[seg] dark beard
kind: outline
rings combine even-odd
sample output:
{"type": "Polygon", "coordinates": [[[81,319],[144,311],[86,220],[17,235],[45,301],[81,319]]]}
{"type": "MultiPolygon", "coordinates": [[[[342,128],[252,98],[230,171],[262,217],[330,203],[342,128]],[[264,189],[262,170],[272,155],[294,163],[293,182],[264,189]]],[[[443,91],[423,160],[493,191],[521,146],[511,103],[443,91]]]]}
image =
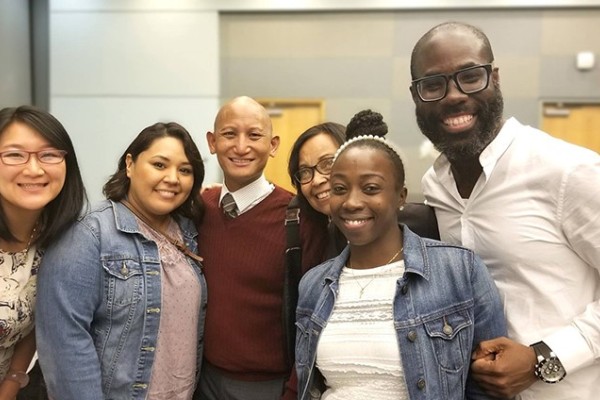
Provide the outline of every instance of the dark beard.
{"type": "Polygon", "coordinates": [[[473,158],[478,158],[481,153],[493,140],[501,128],[503,121],[503,98],[499,87],[496,87],[495,94],[489,103],[479,103],[478,121],[480,129],[478,133],[468,132],[451,135],[442,131],[439,127],[439,120],[432,118],[426,118],[416,109],[417,124],[422,132],[433,144],[435,148],[446,156],[451,161],[458,161],[473,158]],[[454,140],[456,139],[466,139],[469,135],[473,136],[468,140],[454,140]]]}

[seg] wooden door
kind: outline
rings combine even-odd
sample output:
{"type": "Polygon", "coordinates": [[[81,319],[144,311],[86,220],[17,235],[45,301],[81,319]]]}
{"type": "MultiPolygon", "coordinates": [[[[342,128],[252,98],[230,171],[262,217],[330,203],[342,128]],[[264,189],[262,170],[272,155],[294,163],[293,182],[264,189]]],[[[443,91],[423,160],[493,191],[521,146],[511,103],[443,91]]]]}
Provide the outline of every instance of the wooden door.
{"type": "Polygon", "coordinates": [[[268,180],[290,191],[295,192],[294,188],[291,183],[287,170],[290,151],[293,144],[298,136],[308,128],[322,122],[324,113],[323,106],[323,102],[318,100],[297,100],[275,99],[257,99],[268,111],[272,121],[274,135],[280,136],[280,145],[275,157],[270,159],[265,170],[265,175],[268,180]]]}
{"type": "Polygon", "coordinates": [[[545,103],[543,106],[543,116],[541,129],[546,132],[554,136],[564,140],[593,150],[600,153],[600,104],[587,104],[545,103]]]}

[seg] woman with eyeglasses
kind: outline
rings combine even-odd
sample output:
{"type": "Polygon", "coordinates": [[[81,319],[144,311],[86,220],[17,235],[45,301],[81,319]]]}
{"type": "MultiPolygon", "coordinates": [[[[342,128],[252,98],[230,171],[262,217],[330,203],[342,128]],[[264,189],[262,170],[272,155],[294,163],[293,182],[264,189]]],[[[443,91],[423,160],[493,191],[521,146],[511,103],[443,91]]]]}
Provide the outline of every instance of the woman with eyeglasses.
{"type": "Polygon", "coordinates": [[[0,109],[0,399],[31,398],[21,390],[29,383],[28,367],[36,350],[34,327],[34,315],[38,270],[45,248],[71,224],[75,221],[86,202],[86,194],[72,143],[66,131],[59,121],[47,112],[28,106],[0,109]]]}

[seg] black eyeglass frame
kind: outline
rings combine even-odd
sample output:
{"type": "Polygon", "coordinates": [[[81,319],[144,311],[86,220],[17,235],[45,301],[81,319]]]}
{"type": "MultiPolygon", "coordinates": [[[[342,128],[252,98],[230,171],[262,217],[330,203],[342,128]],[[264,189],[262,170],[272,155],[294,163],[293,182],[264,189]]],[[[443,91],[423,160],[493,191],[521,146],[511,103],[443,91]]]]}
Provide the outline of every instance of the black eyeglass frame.
{"type": "Polygon", "coordinates": [[[68,152],[64,150],[55,149],[57,150],[43,150],[37,151],[15,150],[8,150],[0,153],[0,161],[5,165],[10,166],[14,166],[25,165],[30,161],[31,155],[35,155],[37,160],[41,163],[47,165],[55,165],[59,164],[64,161],[66,156],[68,152]],[[27,156],[23,162],[19,163],[7,163],[5,160],[5,154],[11,154],[15,154],[13,153],[27,154],[27,156]],[[57,153],[62,156],[59,161],[55,162],[48,162],[41,159],[39,155],[41,153],[57,153]]]}
{"type": "Polygon", "coordinates": [[[333,164],[334,156],[330,156],[322,159],[316,164],[313,166],[305,166],[300,168],[294,175],[295,181],[302,185],[310,183],[314,178],[315,170],[323,175],[329,175],[331,171],[331,167],[333,164]],[[310,179],[302,181],[300,176],[303,171],[310,171],[310,179]],[[322,167],[325,162],[329,162],[330,166],[328,171],[322,171],[322,167]]]}
{"type": "Polygon", "coordinates": [[[423,77],[412,81],[411,84],[422,102],[433,102],[441,100],[447,96],[449,81],[453,80],[459,91],[465,94],[473,94],[478,93],[488,88],[491,76],[494,69],[493,63],[488,63],[473,66],[458,70],[451,74],[437,74],[423,77]],[[457,78],[457,75],[475,69],[483,67],[487,75],[486,84],[480,89],[472,91],[465,91],[462,87],[457,78]],[[441,97],[433,99],[425,99],[421,94],[419,88],[419,83],[434,78],[438,78],[440,77],[444,77],[446,83],[444,92],[441,97]]]}

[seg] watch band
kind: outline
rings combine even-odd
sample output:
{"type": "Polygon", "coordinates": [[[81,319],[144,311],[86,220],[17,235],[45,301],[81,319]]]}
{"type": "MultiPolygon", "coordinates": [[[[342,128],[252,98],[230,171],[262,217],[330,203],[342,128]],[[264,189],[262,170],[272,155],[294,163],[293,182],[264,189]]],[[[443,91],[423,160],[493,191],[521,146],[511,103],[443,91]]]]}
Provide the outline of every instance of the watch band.
{"type": "Polygon", "coordinates": [[[29,376],[27,373],[20,371],[9,370],[3,379],[8,380],[14,381],[20,384],[20,388],[24,388],[29,382],[29,376]]]}
{"type": "Polygon", "coordinates": [[[559,359],[549,346],[542,341],[540,341],[531,345],[535,352],[537,360],[534,371],[536,376],[541,380],[546,383],[554,384],[560,382],[566,376],[566,372],[562,364],[559,359]]]}

